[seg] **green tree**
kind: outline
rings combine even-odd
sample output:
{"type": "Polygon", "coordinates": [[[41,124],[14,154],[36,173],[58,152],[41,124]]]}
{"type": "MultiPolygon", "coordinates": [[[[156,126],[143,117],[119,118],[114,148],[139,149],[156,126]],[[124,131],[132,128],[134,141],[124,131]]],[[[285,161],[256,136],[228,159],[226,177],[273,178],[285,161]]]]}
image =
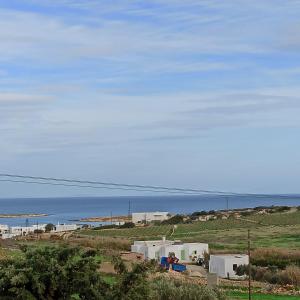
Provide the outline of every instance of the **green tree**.
{"type": "Polygon", "coordinates": [[[80,299],[96,300],[107,299],[110,291],[108,286],[101,278],[99,273],[97,272],[98,266],[93,253],[87,253],[78,248],[58,247],[45,247],[41,248],[23,248],[24,257],[12,260],[0,261],[0,299],[45,300],[80,299]]]}
{"type": "Polygon", "coordinates": [[[52,231],[53,230],[55,226],[51,223],[48,223],[45,227],[45,231],[48,232],[52,231]]]}

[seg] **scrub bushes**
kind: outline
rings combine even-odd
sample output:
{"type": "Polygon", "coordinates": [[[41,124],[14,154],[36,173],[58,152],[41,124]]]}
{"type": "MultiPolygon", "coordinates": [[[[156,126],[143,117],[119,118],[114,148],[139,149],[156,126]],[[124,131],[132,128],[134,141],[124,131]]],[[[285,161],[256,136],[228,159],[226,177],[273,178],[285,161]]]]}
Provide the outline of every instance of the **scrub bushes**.
{"type": "MultiPolygon", "coordinates": [[[[265,282],[272,284],[287,285],[287,284],[296,286],[300,288],[300,268],[296,266],[288,266],[285,270],[281,270],[275,267],[267,267],[251,266],[251,276],[253,280],[265,282]]],[[[248,265],[242,265],[237,268],[236,274],[240,276],[244,275],[248,275],[248,265]]]]}
{"type": "Polygon", "coordinates": [[[262,267],[275,266],[281,269],[285,269],[287,266],[291,265],[295,265],[300,266],[300,251],[290,251],[283,249],[279,249],[271,248],[269,249],[257,249],[253,251],[252,256],[252,261],[253,265],[262,266],[262,267]]]}
{"type": "Polygon", "coordinates": [[[225,295],[219,291],[215,289],[211,289],[207,287],[185,282],[168,279],[164,278],[160,278],[152,282],[150,286],[151,286],[152,294],[151,299],[164,300],[183,300],[181,299],[190,300],[222,300],[226,299],[225,295]]]}

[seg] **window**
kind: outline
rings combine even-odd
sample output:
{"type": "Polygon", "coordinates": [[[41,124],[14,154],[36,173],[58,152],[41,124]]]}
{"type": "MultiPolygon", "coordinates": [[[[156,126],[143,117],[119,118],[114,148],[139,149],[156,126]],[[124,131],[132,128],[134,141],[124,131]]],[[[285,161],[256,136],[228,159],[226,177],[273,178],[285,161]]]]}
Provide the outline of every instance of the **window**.
{"type": "Polygon", "coordinates": [[[237,264],[233,264],[233,271],[236,271],[237,269],[237,264]]]}

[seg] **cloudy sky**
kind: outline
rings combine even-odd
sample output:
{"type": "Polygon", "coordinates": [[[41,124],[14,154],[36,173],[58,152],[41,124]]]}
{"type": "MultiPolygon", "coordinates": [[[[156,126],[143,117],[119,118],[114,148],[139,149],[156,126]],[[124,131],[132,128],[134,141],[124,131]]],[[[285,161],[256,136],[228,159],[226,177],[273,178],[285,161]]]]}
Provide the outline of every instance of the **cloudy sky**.
{"type": "MultiPolygon", "coordinates": [[[[300,156],[300,0],[184,0],[119,1],[81,0],[0,0],[0,168],[3,172],[112,181],[130,183],[165,185],[246,192],[273,193],[299,193],[300,156]]],[[[65,188],[18,185],[0,182],[1,197],[79,195],[108,195],[109,191],[94,191],[65,188]]]]}

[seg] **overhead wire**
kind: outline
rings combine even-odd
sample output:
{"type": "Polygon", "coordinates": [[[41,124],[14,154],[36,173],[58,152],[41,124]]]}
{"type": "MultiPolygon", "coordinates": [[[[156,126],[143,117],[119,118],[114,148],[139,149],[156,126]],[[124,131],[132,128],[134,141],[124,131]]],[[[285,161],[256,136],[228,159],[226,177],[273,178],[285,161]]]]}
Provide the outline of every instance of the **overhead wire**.
{"type": "Polygon", "coordinates": [[[143,192],[169,193],[172,194],[200,195],[208,195],[231,196],[249,197],[266,198],[270,198],[291,199],[300,198],[300,195],[278,194],[265,194],[247,193],[229,192],[217,190],[198,189],[192,188],[169,187],[165,186],[149,185],[132,184],[112,182],[98,181],[83,180],[64,178],[37,176],[24,175],[20,174],[0,173],[0,177],[9,178],[19,178],[24,180],[14,180],[13,182],[25,183],[34,184],[40,184],[57,185],[74,187],[85,188],[97,188],[117,190],[123,190],[143,192]],[[25,179],[35,180],[33,181],[26,181],[25,179]]]}

